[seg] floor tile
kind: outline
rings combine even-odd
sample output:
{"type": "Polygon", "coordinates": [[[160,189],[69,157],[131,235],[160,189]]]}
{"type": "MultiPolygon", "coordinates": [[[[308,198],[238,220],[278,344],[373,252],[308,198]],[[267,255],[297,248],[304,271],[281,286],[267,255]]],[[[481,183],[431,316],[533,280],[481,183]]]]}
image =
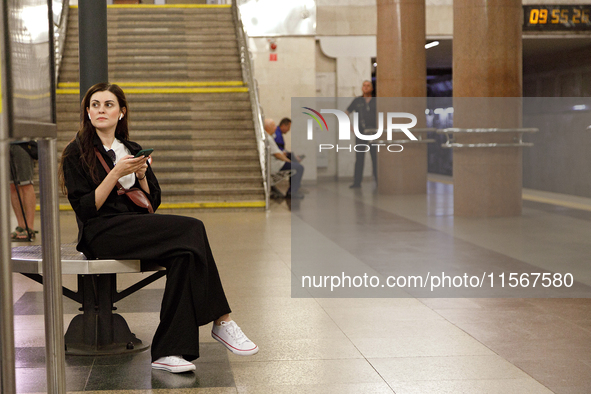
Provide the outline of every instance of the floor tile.
{"type": "Polygon", "coordinates": [[[232,357],[232,363],[243,362],[250,362],[255,363],[268,361],[291,360],[304,360],[359,359],[364,357],[351,341],[341,333],[332,337],[318,338],[294,339],[289,337],[285,338],[277,337],[273,338],[269,336],[264,338],[257,337],[256,343],[259,347],[260,351],[255,356],[249,357],[232,357]]]}
{"type": "Polygon", "coordinates": [[[304,382],[311,385],[321,384],[328,384],[369,383],[378,384],[384,381],[365,359],[346,359],[344,360],[323,360],[258,362],[254,363],[231,362],[237,387],[258,385],[263,386],[269,385],[274,386],[291,386],[298,385],[304,382]]]}
{"type": "Polygon", "coordinates": [[[295,385],[275,385],[263,386],[259,385],[247,386],[237,386],[238,394],[299,394],[303,393],[310,394],[357,394],[361,393],[366,394],[390,394],[394,393],[390,387],[385,383],[361,383],[339,384],[319,384],[315,385],[303,383],[295,385]]]}
{"type": "Polygon", "coordinates": [[[457,332],[451,335],[443,332],[441,335],[423,336],[416,336],[380,338],[350,337],[353,343],[366,358],[394,357],[425,357],[448,356],[486,356],[494,354],[492,351],[470,336],[463,332],[457,332]]]}
{"type": "Polygon", "coordinates": [[[368,359],[372,365],[388,383],[394,387],[399,382],[437,381],[448,380],[481,380],[504,379],[526,379],[530,377],[517,367],[496,355],[486,355],[484,356],[457,356],[435,357],[409,357],[368,359]]]}
{"type": "MultiPolygon", "coordinates": [[[[46,369],[44,368],[16,368],[16,384],[18,393],[26,393],[47,392],[46,369]]],[[[76,391],[84,390],[84,385],[90,373],[91,367],[66,367],[66,386],[67,390],[76,391]]]]}
{"type": "Polygon", "coordinates": [[[445,380],[431,381],[405,382],[397,383],[392,385],[396,394],[505,394],[509,393],[514,394],[552,394],[552,391],[531,379],[496,379],[494,380],[445,380]]]}
{"type": "Polygon", "coordinates": [[[178,374],[172,374],[165,371],[151,369],[151,356],[149,351],[142,352],[126,355],[95,357],[93,367],[86,390],[124,389],[151,388],[179,388],[188,387],[192,388],[215,387],[234,387],[233,378],[226,348],[217,343],[201,343],[200,348],[201,357],[193,362],[197,365],[197,369],[194,373],[178,374]],[[105,376],[114,376],[113,379],[101,379],[105,376]]]}
{"type": "MultiPolygon", "coordinates": [[[[555,359],[556,363],[541,363],[539,359],[525,360],[518,360],[514,362],[516,366],[528,372],[531,376],[557,393],[559,387],[565,388],[569,386],[580,388],[586,388],[587,392],[591,392],[591,382],[588,380],[591,375],[591,367],[575,358],[569,359],[562,357],[559,359],[555,359]]],[[[554,359],[550,355],[549,360],[554,359]]]]}

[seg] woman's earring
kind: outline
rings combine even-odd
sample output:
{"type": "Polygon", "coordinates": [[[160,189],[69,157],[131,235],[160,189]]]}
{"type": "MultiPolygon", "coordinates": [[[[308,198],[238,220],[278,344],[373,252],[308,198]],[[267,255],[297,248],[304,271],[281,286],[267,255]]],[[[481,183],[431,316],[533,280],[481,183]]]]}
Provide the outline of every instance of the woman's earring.
{"type": "Polygon", "coordinates": [[[88,114],[89,119],[91,120],[91,116],[92,115],[88,114]]]}
{"type": "Polygon", "coordinates": [[[119,120],[121,120],[123,116],[124,115],[120,115],[119,120]]]}

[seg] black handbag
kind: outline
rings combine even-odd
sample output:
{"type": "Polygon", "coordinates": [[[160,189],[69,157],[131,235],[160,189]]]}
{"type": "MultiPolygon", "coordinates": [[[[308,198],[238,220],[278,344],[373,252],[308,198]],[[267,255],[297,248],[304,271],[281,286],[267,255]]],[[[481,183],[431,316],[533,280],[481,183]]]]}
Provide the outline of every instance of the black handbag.
{"type": "Polygon", "coordinates": [[[37,160],[38,160],[38,146],[37,142],[33,140],[28,140],[30,141],[23,141],[12,143],[15,145],[17,145],[24,149],[29,155],[32,159],[37,160]]]}

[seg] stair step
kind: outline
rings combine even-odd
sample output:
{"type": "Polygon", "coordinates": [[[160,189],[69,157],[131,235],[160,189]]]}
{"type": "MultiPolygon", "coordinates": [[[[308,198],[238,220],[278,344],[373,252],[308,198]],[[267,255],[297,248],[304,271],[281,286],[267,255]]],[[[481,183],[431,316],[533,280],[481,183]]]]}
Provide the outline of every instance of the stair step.
{"type": "Polygon", "coordinates": [[[187,134],[186,132],[172,131],[152,130],[150,131],[138,130],[134,128],[131,132],[136,140],[164,140],[172,137],[176,140],[180,140],[186,137],[194,141],[211,140],[226,141],[251,140],[254,142],[254,130],[210,130],[194,132],[187,134]]]}
{"type": "Polygon", "coordinates": [[[188,162],[186,161],[201,162],[207,161],[214,162],[234,162],[242,160],[253,160],[258,159],[258,153],[255,151],[246,151],[236,150],[234,151],[228,150],[220,152],[190,152],[184,151],[180,152],[168,151],[160,152],[157,159],[161,161],[178,162],[188,162]]]}
{"type": "MultiPolygon", "coordinates": [[[[147,135],[133,130],[133,140],[144,146],[151,147],[159,150],[164,148],[162,143],[185,145],[189,145],[197,149],[208,149],[204,143],[208,141],[210,145],[216,144],[223,145],[231,143],[233,145],[243,147],[243,149],[256,149],[256,144],[250,131],[246,133],[238,135],[228,133],[228,137],[225,139],[212,133],[208,136],[197,138],[191,135],[182,134],[178,135],[173,134],[165,135],[147,135]],[[212,137],[217,137],[219,140],[212,140],[212,137]],[[199,143],[204,144],[199,146],[199,143]]],[[[74,132],[67,133],[63,132],[58,134],[58,147],[64,147],[71,141],[75,134],[74,132]]]]}
{"type": "MultiPolygon", "coordinates": [[[[162,138],[147,138],[135,132],[133,134],[133,140],[144,146],[144,142],[152,144],[145,148],[156,148],[159,152],[180,150],[209,151],[246,150],[256,150],[256,143],[254,138],[248,139],[224,139],[220,138],[212,139],[210,138],[192,139],[190,135],[189,138],[173,138],[176,136],[162,136],[162,138]]],[[[75,133],[59,133],[58,144],[64,143],[64,146],[72,140],[75,133]]]]}
{"type": "Polygon", "coordinates": [[[184,23],[193,24],[226,22],[233,26],[232,14],[202,14],[204,15],[194,14],[162,13],[152,14],[133,13],[125,14],[116,14],[109,12],[107,14],[107,23],[125,22],[130,24],[137,23],[150,23],[157,24],[184,23]]]}
{"type": "Polygon", "coordinates": [[[163,180],[167,179],[171,182],[181,179],[182,180],[189,179],[192,183],[196,183],[200,184],[200,179],[214,179],[214,182],[221,183],[225,182],[227,183],[235,181],[239,183],[250,182],[254,182],[257,186],[263,180],[261,172],[251,171],[228,171],[202,170],[180,171],[175,172],[154,168],[154,171],[159,180],[163,180]]]}
{"type": "MultiPolygon", "coordinates": [[[[198,194],[194,193],[184,193],[179,195],[167,193],[163,193],[162,198],[163,204],[168,203],[173,204],[177,203],[181,204],[186,203],[192,204],[190,203],[224,202],[228,203],[237,202],[264,202],[265,198],[263,191],[253,192],[240,191],[237,195],[227,193],[209,194],[206,191],[198,194]]],[[[263,209],[263,207],[251,208],[252,209],[263,209]]]]}
{"type": "MultiPolygon", "coordinates": [[[[234,32],[228,30],[228,31],[222,33],[214,31],[210,32],[209,31],[180,34],[165,34],[145,32],[142,34],[134,35],[114,36],[112,35],[108,36],[108,44],[115,43],[144,43],[157,42],[161,43],[166,42],[174,42],[178,43],[187,42],[192,42],[215,39],[215,42],[222,41],[233,41],[236,45],[236,37],[234,32]]],[[[66,39],[66,45],[70,44],[74,42],[78,43],[78,34],[74,32],[70,35],[69,39],[66,39]]]]}
{"type": "MultiPolygon", "coordinates": [[[[109,71],[109,80],[125,80],[131,82],[141,82],[147,80],[158,82],[163,81],[183,81],[190,80],[213,81],[226,80],[230,81],[243,78],[240,70],[232,71],[223,71],[214,73],[210,70],[205,70],[201,71],[170,71],[165,73],[159,72],[136,71],[126,72],[115,72],[109,71]]],[[[79,80],[79,75],[78,71],[70,71],[68,72],[60,72],[59,82],[70,82],[79,80]]]]}
{"type": "Polygon", "coordinates": [[[204,120],[200,122],[179,121],[172,124],[164,120],[160,121],[150,121],[136,120],[133,121],[133,127],[138,129],[151,130],[160,130],[164,129],[177,130],[195,130],[197,133],[202,130],[208,131],[218,129],[226,129],[229,127],[234,128],[253,129],[253,124],[252,119],[244,120],[230,120],[226,121],[214,120],[204,120]]]}
{"type": "Polygon", "coordinates": [[[195,164],[175,162],[173,167],[171,163],[155,161],[152,167],[159,178],[164,174],[177,172],[186,173],[196,173],[203,172],[214,175],[230,174],[248,174],[251,176],[261,176],[261,170],[259,164],[229,165],[222,163],[216,166],[216,165],[208,163],[195,164]]]}
{"type": "MultiPolygon", "coordinates": [[[[119,13],[114,13],[107,11],[107,24],[125,22],[131,24],[153,24],[157,25],[166,24],[177,24],[181,23],[191,25],[198,26],[202,23],[225,23],[233,27],[233,18],[231,14],[212,13],[208,14],[161,13],[143,13],[135,12],[123,14],[119,13]]],[[[68,21],[77,21],[78,14],[71,14],[68,21]]],[[[78,27],[77,22],[74,27],[78,27]]]]}
{"type": "MultiPolygon", "coordinates": [[[[243,155],[248,153],[235,152],[238,151],[248,152],[257,150],[256,143],[252,140],[243,139],[215,140],[178,140],[172,139],[152,140],[136,137],[135,135],[134,140],[144,147],[155,149],[154,156],[159,156],[177,152],[192,152],[202,154],[206,154],[243,155]]],[[[58,150],[62,150],[74,137],[75,133],[71,133],[68,137],[58,139],[58,150]]]]}
{"type": "MultiPolygon", "coordinates": [[[[197,50],[226,49],[231,48],[237,51],[237,43],[234,35],[227,40],[205,41],[185,41],[181,42],[170,40],[167,38],[162,42],[137,41],[131,46],[128,42],[114,41],[108,42],[108,46],[109,54],[113,50],[121,51],[126,50],[132,51],[137,50],[143,50],[152,51],[184,49],[190,51],[197,50]]],[[[74,39],[70,36],[67,40],[64,54],[71,54],[73,56],[77,56],[79,48],[79,43],[77,37],[74,39]]]]}
{"type": "MultiPolygon", "coordinates": [[[[213,22],[211,23],[205,23],[197,28],[193,28],[183,25],[168,25],[154,26],[150,24],[138,25],[130,25],[126,23],[108,25],[108,35],[114,37],[122,35],[129,37],[148,35],[171,36],[187,36],[220,34],[224,35],[235,35],[235,31],[233,25],[218,24],[213,22]]],[[[76,28],[70,27],[69,32],[74,36],[78,36],[80,31],[76,28]]]]}
{"type": "MultiPolygon", "coordinates": [[[[173,48],[169,47],[153,48],[140,48],[136,47],[130,48],[108,48],[109,57],[118,59],[124,57],[165,57],[178,56],[185,57],[192,56],[202,58],[206,56],[215,57],[226,57],[230,60],[235,60],[234,58],[239,56],[239,52],[235,46],[221,47],[209,47],[199,48],[183,46],[179,46],[173,48]]],[[[73,62],[78,63],[78,59],[79,53],[78,48],[68,48],[63,54],[62,62],[73,62]]]]}
{"type": "Polygon", "coordinates": [[[190,195],[217,194],[222,195],[225,193],[229,195],[246,193],[261,194],[262,188],[257,186],[239,185],[209,184],[199,187],[191,187],[187,185],[181,185],[172,184],[162,191],[162,196],[173,195],[186,195],[184,196],[190,195]]]}
{"type": "MultiPolygon", "coordinates": [[[[208,120],[200,122],[191,122],[183,121],[172,124],[166,120],[145,122],[136,119],[132,121],[132,129],[143,130],[168,130],[172,131],[185,130],[183,131],[191,130],[197,134],[202,131],[224,130],[228,128],[241,129],[248,129],[252,130],[254,126],[252,120],[239,120],[223,121],[218,120],[212,121],[208,120]]],[[[57,126],[58,132],[65,131],[73,131],[78,129],[78,124],[73,128],[72,124],[64,124],[60,122],[57,126]]]]}
{"type": "MultiPolygon", "coordinates": [[[[217,144],[197,143],[188,141],[182,144],[157,145],[158,153],[162,152],[165,153],[173,152],[177,151],[182,152],[192,151],[196,153],[199,152],[205,152],[212,154],[229,153],[233,151],[245,151],[256,150],[256,144],[252,143],[244,144],[240,144],[234,141],[230,144],[224,144],[222,140],[217,144]]],[[[157,149],[155,145],[153,149],[157,149]]],[[[236,154],[241,154],[239,153],[233,152],[236,154]]]]}
{"type": "MultiPolygon", "coordinates": [[[[116,67],[122,65],[126,65],[130,63],[135,67],[148,63],[151,65],[156,63],[168,63],[194,64],[199,66],[199,68],[203,68],[203,65],[210,65],[213,67],[222,67],[227,63],[226,69],[239,68],[239,55],[233,55],[229,56],[225,55],[207,56],[208,59],[204,59],[204,56],[198,56],[185,54],[167,55],[159,55],[153,54],[125,56],[119,55],[116,56],[109,53],[109,67],[116,67]]],[[[79,64],[78,57],[64,57],[62,61],[62,67],[68,66],[77,68],[79,64]]]]}
{"type": "MultiPolygon", "coordinates": [[[[242,101],[230,101],[224,108],[220,108],[219,103],[213,103],[201,102],[207,105],[198,105],[181,104],[174,102],[164,102],[160,104],[148,103],[129,103],[132,110],[131,115],[133,119],[140,117],[146,113],[166,110],[168,114],[189,112],[193,110],[197,107],[201,108],[200,112],[207,113],[229,113],[238,112],[251,114],[250,109],[250,103],[242,101]]],[[[74,103],[57,103],[57,110],[58,116],[61,120],[70,119],[79,120],[79,106],[74,103]],[[64,118],[65,114],[69,117],[64,118]]]]}
{"type": "Polygon", "coordinates": [[[221,176],[213,176],[209,174],[202,176],[187,176],[187,174],[179,174],[169,173],[164,176],[158,176],[158,181],[160,185],[168,185],[183,186],[197,184],[201,187],[214,187],[231,185],[232,187],[236,186],[238,188],[251,187],[256,188],[262,184],[262,176],[221,176]],[[170,176],[172,175],[179,175],[177,176],[170,176]]]}
{"type": "MultiPolygon", "coordinates": [[[[126,97],[132,109],[134,105],[142,103],[160,103],[163,101],[168,103],[179,102],[192,104],[197,102],[200,107],[204,105],[210,105],[219,106],[219,102],[236,102],[240,101],[249,103],[249,99],[248,92],[218,92],[214,93],[201,94],[197,93],[186,93],[160,94],[156,93],[146,94],[126,93],[126,97]]],[[[79,98],[78,94],[57,94],[57,103],[66,102],[79,104],[79,98]]],[[[128,87],[123,87],[124,92],[128,87]]]]}
{"type": "MultiPolygon", "coordinates": [[[[156,9],[152,10],[144,9],[113,9],[109,7],[107,10],[107,19],[119,19],[124,18],[138,20],[147,20],[172,17],[181,18],[210,19],[214,18],[224,20],[233,18],[230,10],[209,10],[187,9],[156,9]]],[[[78,15],[78,10],[70,9],[68,21],[72,20],[77,21],[78,15]]]]}
{"type": "MultiPolygon", "coordinates": [[[[130,133],[134,139],[148,139],[153,140],[170,138],[179,139],[190,139],[198,141],[215,139],[220,140],[247,139],[254,139],[255,134],[253,128],[233,129],[218,128],[216,129],[180,129],[162,128],[144,129],[136,127],[132,122],[130,129],[130,133]]],[[[60,139],[63,137],[76,132],[78,128],[78,122],[61,127],[58,131],[58,135],[60,139]]],[[[170,125],[172,128],[176,125],[170,125]]]]}
{"type": "MultiPolygon", "coordinates": [[[[252,112],[245,110],[223,111],[224,110],[214,111],[194,111],[189,110],[187,111],[137,111],[131,112],[131,118],[135,123],[139,120],[144,121],[156,120],[169,121],[195,121],[218,120],[222,121],[239,120],[252,120],[252,112]]],[[[72,112],[65,114],[59,116],[60,120],[67,121],[79,121],[79,115],[72,112]]]]}
{"type": "MultiPolygon", "coordinates": [[[[147,15],[172,14],[201,14],[205,15],[220,14],[227,14],[231,15],[231,7],[187,7],[183,6],[179,7],[147,7],[137,6],[126,7],[108,6],[107,11],[108,15],[113,14],[147,15]]],[[[78,15],[78,7],[70,6],[69,15],[78,15]]]]}
{"type": "MultiPolygon", "coordinates": [[[[209,70],[216,71],[236,71],[241,72],[240,65],[235,62],[221,61],[206,62],[201,58],[199,62],[195,61],[191,62],[189,61],[185,62],[180,59],[173,62],[161,60],[146,61],[132,60],[131,58],[129,62],[113,60],[109,61],[109,74],[112,72],[143,72],[143,70],[153,72],[176,72],[180,71],[185,72],[200,72],[209,70]]],[[[78,63],[66,62],[61,64],[61,70],[66,71],[78,71],[79,67],[78,63]]]]}

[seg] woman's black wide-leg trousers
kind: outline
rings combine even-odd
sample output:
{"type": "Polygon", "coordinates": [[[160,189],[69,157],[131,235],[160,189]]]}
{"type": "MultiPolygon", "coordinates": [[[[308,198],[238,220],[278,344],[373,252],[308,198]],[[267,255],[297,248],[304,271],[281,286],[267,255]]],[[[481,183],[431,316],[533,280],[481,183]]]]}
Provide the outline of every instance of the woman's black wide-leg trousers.
{"type": "Polygon", "coordinates": [[[94,227],[89,233],[99,234],[90,239],[82,239],[98,259],[137,259],[151,261],[167,268],[167,280],[160,313],[160,323],[154,336],[151,350],[152,360],[171,355],[182,355],[189,361],[199,357],[199,339],[198,328],[226,314],[231,312],[222,286],[203,223],[197,219],[182,216],[151,214],[124,214],[106,218],[102,217],[89,220],[85,227],[94,227]]]}

